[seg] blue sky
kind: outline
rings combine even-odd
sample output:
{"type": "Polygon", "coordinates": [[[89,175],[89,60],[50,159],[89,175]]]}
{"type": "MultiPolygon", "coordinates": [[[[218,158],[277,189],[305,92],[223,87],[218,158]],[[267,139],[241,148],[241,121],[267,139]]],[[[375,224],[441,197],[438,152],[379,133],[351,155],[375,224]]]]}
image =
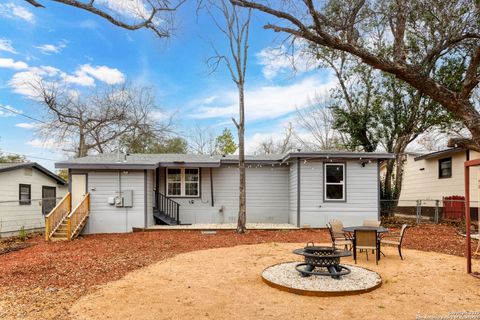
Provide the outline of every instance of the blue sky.
{"type": "MultiPolygon", "coordinates": [[[[127,81],[133,84],[152,87],[155,93],[157,105],[166,113],[176,113],[177,131],[185,135],[194,124],[210,127],[218,133],[226,126],[234,130],[230,118],[237,114],[236,89],[225,68],[221,67],[215,74],[209,74],[205,61],[213,52],[209,41],[221,49],[226,40],[203,10],[197,17],[194,1],[181,7],[176,16],[176,28],[174,36],[167,40],[160,40],[148,31],[129,31],[119,28],[92,14],[49,1],[43,1],[47,9],[37,9],[22,1],[13,0],[0,3],[0,105],[9,108],[38,119],[42,119],[42,107],[30,99],[21,81],[35,72],[43,74],[56,73],[68,78],[83,90],[91,90],[106,83],[119,83],[127,81]]],[[[321,95],[335,84],[328,71],[301,67],[298,72],[293,72],[287,59],[277,54],[283,38],[261,27],[268,19],[264,16],[254,15],[251,31],[246,93],[247,151],[252,151],[257,143],[263,138],[280,134],[283,125],[294,117],[296,108],[306,108],[317,91],[321,95]]],[[[59,146],[39,139],[31,125],[35,122],[25,117],[0,109],[0,149],[5,152],[24,154],[52,170],[54,161],[68,157],[59,146]]]]}

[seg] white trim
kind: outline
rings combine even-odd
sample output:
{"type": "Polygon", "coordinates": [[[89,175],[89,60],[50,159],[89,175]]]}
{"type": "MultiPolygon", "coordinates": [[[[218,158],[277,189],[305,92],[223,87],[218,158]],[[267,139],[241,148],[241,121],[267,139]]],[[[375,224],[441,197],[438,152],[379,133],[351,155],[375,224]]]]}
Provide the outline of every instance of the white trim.
{"type": "Polygon", "coordinates": [[[170,197],[199,197],[200,195],[200,169],[198,168],[180,168],[176,167],[178,168],[166,168],[166,195],[170,197]],[[197,185],[197,194],[195,195],[186,195],[185,192],[185,187],[187,182],[190,183],[196,183],[197,185]],[[185,169],[190,170],[197,170],[197,177],[198,177],[197,181],[186,181],[185,174],[185,169]],[[179,195],[175,194],[170,194],[169,191],[169,183],[180,183],[180,193],[179,195]],[[180,181],[176,181],[176,180],[169,181],[168,176],[169,178],[169,170],[180,170],[180,181]]]}
{"type": "Polygon", "coordinates": [[[346,179],[345,174],[346,172],[345,167],[345,163],[337,163],[333,162],[331,163],[324,163],[324,183],[323,187],[324,191],[324,201],[326,202],[345,201],[346,197],[345,196],[345,189],[346,191],[345,182],[346,179]],[[338,183],[331,182],[327,182],[327,166],[342,166],[342,181],[338,183]],[[338,199],[329,199],[327,195],[327,185],[341,185],[342,187],[342,198],[338,199]]]}

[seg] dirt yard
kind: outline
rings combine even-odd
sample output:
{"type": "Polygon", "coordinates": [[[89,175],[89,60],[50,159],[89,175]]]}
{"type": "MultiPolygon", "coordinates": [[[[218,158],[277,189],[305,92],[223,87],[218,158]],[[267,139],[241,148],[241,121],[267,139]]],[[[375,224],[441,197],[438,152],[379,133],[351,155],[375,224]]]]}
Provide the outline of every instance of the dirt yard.
{"type": "MultiPolygon", "coordinates": [[[[82,298],[71,308],[72,318],[84,320],[93,319],[224,319],[414,319],[416,315],[445,315],[449,312],[471,310],[473,302],[479,299],[478,280],[464,273],[462,267],[463,259],[448,255],[410,250],[405,251],[406,260],[401,261],[393,248],[384,249],[387,256],[376,266],[372,259],[367,262],[364,254],[359,257],[359,265],[375,270],[382,276],[384,283],[380,288],[372,292],[356,296],[323,298],[299,296],[272,288],[262,282],[260,275],[265,267],[281,262],[297,260],[291,251],[305,244],[283,244],[269,243],[265,244],[206,250],[182,254],[131,273],[122,279],[105,285],[95,292],[82,298]]],[[[352,258],[344,258],[342,263],[353,263],[352,258]]]]}
{"type": "MultiPolygon", "coordinates": [[[[329,236],[325,230],[297,230],[293,231],[252,231],[245,235],[238,235],[231,231],[220,231],[214,235],[206,235],[196,231],[165,231],[141,233],[85,236],[70,243],[66,242],[46,243],[40,235],[27,241],[30,246],[19,251],[0,254],[0,318],[11,319],[69,319],[69,306],[81,297],[96,291],[98,286],[122,278],[128,273],[182,253],[212,248],[229,247],[248,244],[271,243],[285,243],[328,242],[329,236]]],[[[439,225],[435,226],[426,225],[409,229],[406,238],[405,247],[422,250],[438,252],[461,256],[464,250],[464,238],[458,235],[453,227],[439,225]]],[[[457,268],[463,270],[465,263],[460,258],[457,268]]]]}

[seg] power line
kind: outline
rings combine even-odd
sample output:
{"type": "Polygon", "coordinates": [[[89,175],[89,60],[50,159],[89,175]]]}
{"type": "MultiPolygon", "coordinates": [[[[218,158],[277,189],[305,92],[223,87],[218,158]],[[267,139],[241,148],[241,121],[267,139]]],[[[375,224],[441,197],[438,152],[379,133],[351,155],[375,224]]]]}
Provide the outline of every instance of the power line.
{"type": "Polygon", "coordinates": [[[13,153],[14,152],[1,151],[0,153],[5,153],[10,155],[23,156],[23,157],[37,159],[51,161],[59,161],[58,159],[54,159],[46,158],[35,156],[25,154],[13,153]]]}
{"type": "Polygon", "coordinates": [[[40,120],[28,115],[13,109],[8,108],[4,106],[0,105],[0,108],[12,113],[22,116],[31,120],[39,122],[44,124],[48,124],[47,122],[40,120]]]}

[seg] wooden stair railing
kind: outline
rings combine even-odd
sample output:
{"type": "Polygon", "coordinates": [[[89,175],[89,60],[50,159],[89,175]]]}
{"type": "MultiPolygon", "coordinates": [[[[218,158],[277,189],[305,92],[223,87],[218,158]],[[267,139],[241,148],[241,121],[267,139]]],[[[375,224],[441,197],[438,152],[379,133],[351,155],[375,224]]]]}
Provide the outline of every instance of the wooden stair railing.
{"type": "Polygon", "coordinates": [[[75,238],[81,231],[89,215],[90,211],[90,195],[88,192],[83,199],[72,211],[67,217],[66,224],[67,222],[67,240],[71,240],[75,238]]]}
{"type": "Polygon", "coordinates": [[[71,205],[71,194],[67,193],[64,197],[45,217],[45,238],[47,242],[55,232],[60,225],[68,215],[70,213],[71,205]]]}

